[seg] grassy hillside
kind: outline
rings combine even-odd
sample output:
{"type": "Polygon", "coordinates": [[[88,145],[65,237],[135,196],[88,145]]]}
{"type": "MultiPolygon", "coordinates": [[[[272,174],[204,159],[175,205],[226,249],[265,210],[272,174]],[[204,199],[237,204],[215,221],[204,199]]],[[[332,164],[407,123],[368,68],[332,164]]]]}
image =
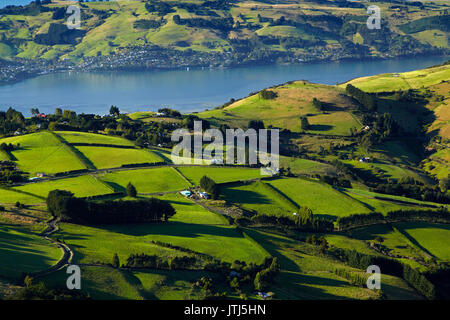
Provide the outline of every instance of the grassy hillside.
{"type": "Polygon", "coordinates": [[[430,51],[442,48],[448,49],[448,14],[444,14],[449,7],[444,3],[433,5],[426,2],[422,7],[406,4],[397,8],[387,3],[379,3],[385,23],[383,32],[377,33],[369,31],[365,24],[367,17],[367,4],[361,3],[350,5],[328,2],[296,0],[282,5],[250,1],[210,4],[204,1],[186,1],[161,0],[150,6],[143,1],[86,2],[81,5],[82,17],[81,30],[67,33],[66,37],[58,34],[48,38],[48,31],[56,25],[64,25],[66,18],[58,9],[67,7],[67,1],[54,0],[51,4],[40,7],[33,5],[17,12],[3,10],[0,20],[0,57],[5,58],[15,57],[52,59],[57,58],[68,58],[76,60],[119,52],[131,47],[149,45],[156,45],[162,48],[173,49],[181,52],[189,48],[198,52],[227,52],[244,53],[246,57],[253,52],[287,53],[301,57],[314,55],[313,51],[322,52],[325,57],[332,57],[333,53],[342,55],[339,50],[351,55],[396,55],[405,53],[430,51]],[[175,16],[179,17],[176,23],[175,16]]]}
{"type": "Polygon", "coordinates": [[[81,143],[86,144],[103,144],[107,145],[128,146],[135,146],[132,142],[126,139],[119,137],[91,133],[70,131],[56,131],[55,133],[62,137],[67,143],[72,144],[77,144],[81,143]]]}
{"type": "Polygon", "coordinates": [[[181,190],[188,187],[189,185],[178,172],[171,168],[157,168],[153,169],[139,169],[135,170],[111,172],[100,176],[101,179],[118,191],[122,191],[125,190],[127,184],[130,182],[134,185],[139,193],[152,193],[174,191],[181,190]]]}
{"type": "Polygon", "coordinates": [[[448,177],[449,171],[448,142],[450,138],[450,115],[449,111],[450,99],[450,84],[447,79],[450,79],[450,67],[447,63],[443,65],[415,71],[397,74],[383,74],[375,76],[355,79],[339,86],[343,88],[349,83],[367,92],[384,93],[389,92],[391,97],[396,95],[395,91],[400,91],[415,90],[417,93],[426,97],[414,111],[410,102],[401,102],[396,104],[394,109],[391,103],[383,101],[380,105],[382,109],[392,113],[396,120],[402,125],[407,126],[418,123],[416,119],[418,114],[422,113],[422,118],[419,123],[424,126],[419,129],[425,131],[430,142],[427,147],[435,150],[422,163],[423,168],[428,172],[440,179],[448,177]]]}
{"type": "MultiPolygon", "coordinates": [[[[261,179],[260,169],[237,166],[222,167],[209,165],[183,166],[171,163],[170,149],[157,147],[145,140],[157,134],[169,136],[172,129],[185,124],[188,114],[175,121],[160,119],[154,124],[152,114],[143,113],[119,117],[116,124],[139,127],[135,135],[118,130],[113,133],[131,138],[75,131],[44,131],[1,138],[0,144],[4,142],[0,155],[3,178],[17,165],[18,183],[3,179],[0,190],[0,276],[15,280],[25,272],[38,272],[55,264],[61,257],[61,250],[36,233],[45,228],[50,216],[45,203],[48,192],[56,189],[72,191],[77,197],[101,196],[96,201],[156,197],[171,204],[177,213],[166,222],[131,224],[81,225],[58,221],[60,229],[50,236],[55,241],[63,241],[73,252],[73,263],[82,265],[83,291],[95,299],[198,299],[206,297],[196,285],[202,277],[210,277],[217,292],[231,299],[256,299],[253,274],[248,281],[239,279],[239,290],[222,273],[211,269],[193,270],[154,268],[130,269],[110,266],[116,253],[122,266],[131,254],[142,253],[167,259],[209,256],[230,264],[233,271],[242,268],[237,259],[250,267],[269,257],[276,258],[280,270],[266,291],[274,292],[274,299],[419,299],[424,298],[403,279],[383,274],[381,293],[353,284],[352,277],[366,278],[365,270],[350,267],[340,250],[354,250],[363,254],[394,259],[422,272],[432,270],[439,263],[443,266],[449,263],[448,225],[419,222],[386,223],[342,231],[327,229],[312,234],[310,227],[301,229],[288,226],[282,218],[265,224],[262,218],[256,225],[251,216],[265,215],[289,218],[302,207],[311,208],[313,216],[335,222],[339,217],[372,212],[387,213],[394,210],[418,210],[445,207],[445,177],[448,173],[449,149],[447,116],[449,64],[391,77],[387,75],[351,80],[351,84],[370,92],[377,103],[377,110],[370,109],[346,90],[345,85],[329,86],[297,81],[267,89],[274,94],[258,93],[220,108],[196,114],[214,126],[224,124],[246,128],[250,119],[262,119],[266,128],[271,126],[283,129],[280,136],[280,170],[278,175],[261,179]],[[186,198],[177,192],[188,188],[198,192],[200,179],[206,174],[221,186],[219,199],[186,198]],[[136,198],[126,195],[126,187],[131,182],[139,192],[136,198]],[[33,181],[27,179],[39,172],[54,175],[33,181]],[[307,117],[310,126],[306,129],[300,127],[300,117],[307,117]],[[394,120],[398,127],[396,133],[392,134],[394,120]],[[343,269],[349,276],[344,276],[335,269],[343,269]],[[404,90],[407,81],[414,90],[404,90]],[[82,172],[65,172],[85,168],[82,172]],[[149,146],[139,150],[136,145],[149,146]]],[[[39,279],[51,288],[60,288],[67,276],[63,269],[39,279]]],[[[423,32],[420,25],[410,25],[406,32],[423,32]]],[[[108,129],[119,128],[108,116],[108,129]]]]}
{"type": "Polygon", "coordinates": [[[262,120],[266,126],[285,128],[295,132],[303,131],[300,125],[300,116],[306,116],[311,126],[305,132],[319,134],[342,135],[349,135],[351,128],[361,126],[357,118],[351,114],[355,109],[354,103],[347,97],[343,95],[344,91],[332,86],[313,84],[306,81],[297,81],[269,89],[278,95],[273,99],[265,99],[259,94],[254,94],[223,108],[202,112],[198,116],[215,124],[225,123],[234,127],[245,127],[249,120],[256,119],[262,120]],[[327,105],[323,111],[316,108],[312,103],[315,98],[327,105]]]}
{"type": "Polygon", "coordinates": [[[57,139],[49,132],[40,132],[26,135],[0,139],[0,143],[19,145],[17,149],[11,152],[17,163],[20,169],[32,175],[41,172],[47,174],[52,174],[74,170],[85,169],[83,163],[73,154],[69,148],[57,139]]]}
{"type": "Polygon", "coordinates": [[[72,178],[61,179],[50,181],[28,184],[23,186],[15,187],[14,189],[19,191],[38,196],[45,199],[50,191],[55,189],[64,190],[68,190],[74,193],[78,197],[86,197],[112,193],[113,189],[108,186],[97,179],[90,175],[83,175],[78,177],[72,178]]]}
{"type": "Polygon", "coordinates": [[[0,265],[0,276],[10,278],[17,279],[21,277],[22,273],[28,273],[45,270],[49,268],[57,262],[61,258],[62,254],[61,250],[35,234],[27,228],[15,226],[0,225],[0,255],[2,262],[0,265]]]}
{"type": "Polygon", "coordinates": [[[112,168],[116,168],[128,164],[140,164],[162,162],[161,158],[147,150],[131,149],[126,149],[118,150],[117,148],[86,146],[78,146],[74,147],[85,156],[97,169],[112,168]]]}

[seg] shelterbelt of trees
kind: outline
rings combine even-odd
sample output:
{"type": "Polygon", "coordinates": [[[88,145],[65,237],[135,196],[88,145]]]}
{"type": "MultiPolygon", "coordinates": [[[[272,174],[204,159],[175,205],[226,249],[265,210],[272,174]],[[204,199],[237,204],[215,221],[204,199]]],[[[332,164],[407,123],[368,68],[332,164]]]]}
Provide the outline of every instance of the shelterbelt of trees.
{"type": "Polygon", "coordinates": [[[153,198],[138,200],[120,201],[94,201],[81,198],[76,198],[70,191],[58,190],[54,190],[49,193],[46,201],[49,212],[54,216],[59,218],[63,221],[82,224],[122,224],[144,222],[165,222],[176,213],[171,204],[163,200],[153,198]]]}
{"type": "Polygon", "coordinates": [[[393,222],[406,222],[415,221],[435,223],[445,223],[450,224],[450,213],[447,208],[443,207],[437,210],[400,210],[388,212],[386,216],[377,212],[373,212],[366,214],[355,214],[344,217],[339,217],[337,220],[337,227],[340,231],[363,226],[393,222]]]}

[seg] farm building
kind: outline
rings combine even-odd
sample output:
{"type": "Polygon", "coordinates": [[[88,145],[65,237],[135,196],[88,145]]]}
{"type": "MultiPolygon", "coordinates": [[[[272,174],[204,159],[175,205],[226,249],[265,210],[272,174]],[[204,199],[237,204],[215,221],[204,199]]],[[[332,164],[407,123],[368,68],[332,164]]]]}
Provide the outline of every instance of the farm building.
{"type": "Polygon", "coordinates": [[[182,190],[184,191],[180,191],[180,195],[181,194],[186,197],[190,197],[192,194],[192,192],[188,190],[182,190]]]}
{"type": "Polygon", "coordinates": [[[199,191],[198,193],[197,191],[198,196],[203,199],[209,199],[209,195],[205,192],[203,192],[199,191]]]}

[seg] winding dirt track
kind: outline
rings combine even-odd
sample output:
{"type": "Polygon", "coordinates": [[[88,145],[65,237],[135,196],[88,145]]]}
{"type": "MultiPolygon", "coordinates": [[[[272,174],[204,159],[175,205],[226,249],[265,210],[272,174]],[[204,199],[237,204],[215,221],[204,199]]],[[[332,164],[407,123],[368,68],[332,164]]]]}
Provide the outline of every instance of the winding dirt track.
{"type": "Polygon", "coordinates": [[[70,247],[65,244],[58,241],[52,240],[49,236],[59,230],[58,224],[59,220],[58,218],[54,218],[47,222],[48,226],[40,235],[46,240],[58,246],[62,251],[63,255],[59,261],[54,265],[48,269],[31,274],[35,278],[44,276],[51,273],[59,270],[71,263],[73,256],[73,252],[70,247]]]}

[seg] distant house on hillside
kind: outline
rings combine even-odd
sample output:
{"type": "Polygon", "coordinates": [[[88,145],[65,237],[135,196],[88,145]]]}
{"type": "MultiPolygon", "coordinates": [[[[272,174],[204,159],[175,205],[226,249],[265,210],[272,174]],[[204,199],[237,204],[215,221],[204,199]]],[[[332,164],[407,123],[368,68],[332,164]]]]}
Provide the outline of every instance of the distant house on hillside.
{"type": "Polygon", "coordinates": [[[197,193],[200,198],[205,199],[209,199],[209,195],[205,192],[198,191],[200,192],[197,193]]]}
{"type": "Polygon", "coordinates": [[[188,190],[182,190],[184,191],[180,191],[180,195],[181,194],[186,197],[189,198],[192,194],[192,192],[188,190]]]}

